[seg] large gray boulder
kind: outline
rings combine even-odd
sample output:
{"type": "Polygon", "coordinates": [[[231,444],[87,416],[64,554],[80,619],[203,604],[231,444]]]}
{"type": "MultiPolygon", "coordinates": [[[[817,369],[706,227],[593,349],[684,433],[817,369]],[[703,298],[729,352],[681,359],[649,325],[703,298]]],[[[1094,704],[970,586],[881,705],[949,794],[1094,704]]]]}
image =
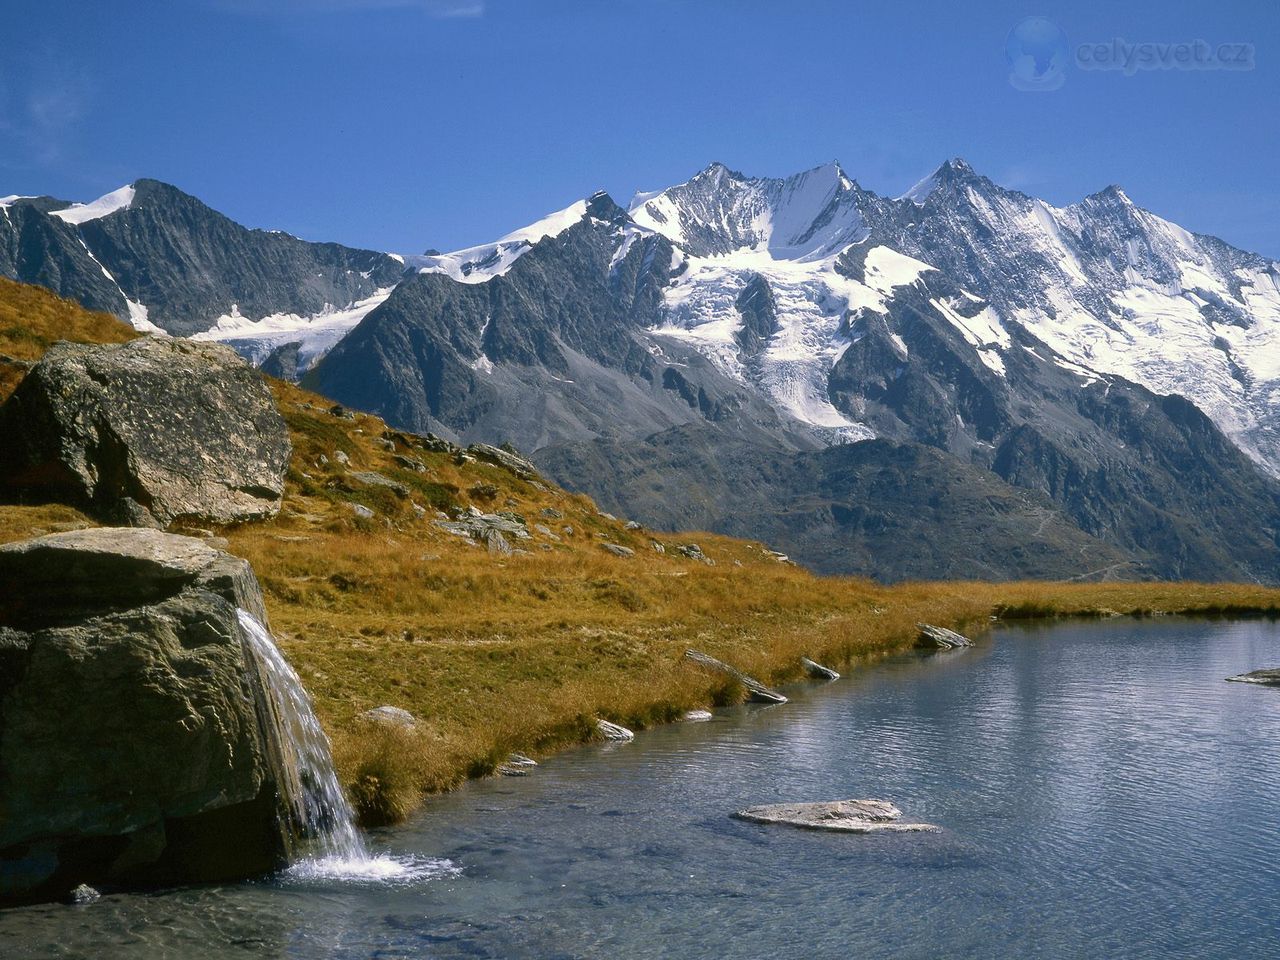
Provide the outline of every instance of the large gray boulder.
{"type": "Polygon", "coordinates": [[[76,503],[109,521],[138,526],[165,526],[179,519],[226,523],[274,515],[279,510],[290,452],[287,428],[261,375],[225,346],[148,336],[122,345],[57,344],[35,365],[0,411],[0,483],[33,496],[76,503]]]}
{"type": "Polygon", "coordinates": [[[290,843],[279,814],[280,746],[269,698],[263,696],[258,668],[238,621],[237,607],[264,619],[261,592],[248,564],[195,540],[146,529],[104,528],[58,534],[0,547],[0,903],[64,896],[78,885],[221,881],[262,873],[282,864],[290,843]]]}

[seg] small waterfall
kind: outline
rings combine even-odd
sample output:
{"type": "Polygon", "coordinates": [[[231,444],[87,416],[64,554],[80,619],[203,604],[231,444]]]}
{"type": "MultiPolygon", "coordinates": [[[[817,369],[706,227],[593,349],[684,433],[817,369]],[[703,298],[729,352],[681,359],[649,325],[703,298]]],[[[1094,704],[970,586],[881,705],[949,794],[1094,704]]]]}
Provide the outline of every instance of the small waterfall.
{"type": "Polygon", "coordinates": [[[308,860],[349,865],[353,872],[359,872],[361,866],[373,862],[355,825],[354,812],[341,787],[334,768],[329,741],[316,717],[309,697],[298,675],[286,660],[263,623],[241,608],[238,617],[264,680],[267,694],[271,698],[278,721],[283,757],[280,788],[285,801],[291,835],[306,841],[308,860]]]}

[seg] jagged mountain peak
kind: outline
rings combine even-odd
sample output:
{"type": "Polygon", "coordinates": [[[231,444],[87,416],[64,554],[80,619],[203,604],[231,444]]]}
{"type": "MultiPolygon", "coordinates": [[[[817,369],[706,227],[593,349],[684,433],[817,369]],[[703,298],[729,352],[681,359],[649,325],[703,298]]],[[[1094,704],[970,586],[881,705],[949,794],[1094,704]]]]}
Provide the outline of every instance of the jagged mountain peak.
{"type": "Polygon", "coordinates": [[[1131,211],[1140,209],[1120,186],[1116,184],[1112,184],[1087,196],[1071,206],[1075,208],[1100,208],[1121,211],[1131,211]]]}
{"type": "Polygon", "coordinates": [[[687,181],[662,191],[637,194],[630,211],[635,223],[665,236],[690,255],[699,256],[723,256],[738,250],[765,250],[779,259],[806,259],[830,257],[857,240],[863,231],[861,208],[864,193],[835,160],[784,178],[749,177],[717,162],[712,164],[687,181]]]}
{"type": "Polygon", "coordinates": [[[967,198],[967,191],[974,190],[981,194],[1008,195],[1021,195],[996,183],[984,175],[977,172],[967,161],[960,157],[954,157],[945,161],[898,198],[922,205],[931,200],[937,201],[950,197],[967,198]]]}
{"type": "Polygon", "coordinates": [[[620,225],[630,222],[628,211],[618,204],[606,190],[598,190],[587,198],[584,215],[589,216],[595,219],[620,225]]]}

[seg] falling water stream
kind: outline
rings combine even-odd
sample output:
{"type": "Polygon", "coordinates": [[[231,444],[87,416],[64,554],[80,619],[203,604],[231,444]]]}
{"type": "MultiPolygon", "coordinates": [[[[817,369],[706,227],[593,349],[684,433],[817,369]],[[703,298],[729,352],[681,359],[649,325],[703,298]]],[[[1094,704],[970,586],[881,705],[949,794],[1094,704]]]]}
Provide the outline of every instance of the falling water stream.
{"type": "Polygon", "coordinates": [[[287,877],[300,880],[339,879],[382,881],[414,878],[419,866],[410,859],[371,855],[356,826],[354,812],[340,784],[333,763],[330,744],[316,716],[309,697],[299,677],[278,648],[266,627],[253,615],[240,608],[238,618],[261,672],[276,720],[282,756],[278,775],[286,809],[288,832],[300,842],[300,852],[287,871],[287,877]]]}

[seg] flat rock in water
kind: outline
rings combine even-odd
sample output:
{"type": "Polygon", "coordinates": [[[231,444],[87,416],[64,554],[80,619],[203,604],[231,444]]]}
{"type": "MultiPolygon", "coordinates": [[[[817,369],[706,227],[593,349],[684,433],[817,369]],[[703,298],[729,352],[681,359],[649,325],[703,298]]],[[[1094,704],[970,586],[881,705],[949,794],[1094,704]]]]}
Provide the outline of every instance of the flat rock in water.
{"type": "Polygon", "coordinates": [[[1226,678],[1226,681],[1268,685],[1280,686],[1280,668],[1273,669],[1262,669],[1226,678]]]}
{"type": "Polygon", "coordinates": [[[765,703],[784,704],[788,702],[788,697],[767,687],[758,681],[717,659],[693,650],[686,650],[685,658],[703,666],[730,676],[747,690],[751,700],[765,703]]]}
{"type": "Polygon", "coordinates": [[[903,821],[901,811],[889,801],[866,799],[850,799],[824,802],[775,804],[752,807],[734,813],[736,818],[756,823],[789,825],[807,829],[859,833],[892,832],[938,832],[941,828],[927,823],[903,821]]]}
{"type": "Polygon", "coordinates": [[[699,709],[686,711],[681,717],[682,722],[705,722],[713,719],[713,715],[709,710],[699,709]]]}
{"type": "Polygon", "coordinates": [[[836,680],[840,679],[840,674],[836,671],[822,665],[808,658],[802,657],[800,662],[810,677],[814,679],[836,680]]]}
{"type": "Polygon", "coordinates": [[[919,634],[916,645],[920,648],[931,649],[954,649],[973,646],[973,642],[968,638],[949,629],[922,623],[917,623],[919,634]]]}

